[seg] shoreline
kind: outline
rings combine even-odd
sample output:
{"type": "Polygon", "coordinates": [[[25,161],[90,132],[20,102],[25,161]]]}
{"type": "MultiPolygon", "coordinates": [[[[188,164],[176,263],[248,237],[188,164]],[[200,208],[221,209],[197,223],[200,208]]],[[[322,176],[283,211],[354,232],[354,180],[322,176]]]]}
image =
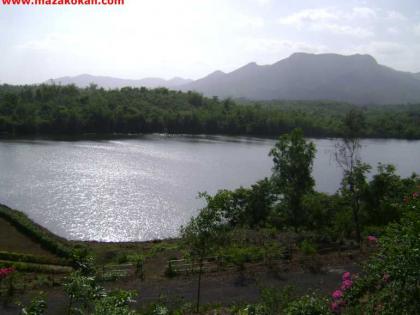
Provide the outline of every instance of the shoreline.
{"type": "MultiPolygon", "coordinates": [[[[282,134],[271,135],[257,134],[241,134],[203,133],[163,133],[159,132],[143,133],[110,133],[90,132],[92,133],[70,134],[20,134],[0,133],[0,141],[27,140],[36,140],[63,141],[74,142],[81,141],[122,140],[137,139],[150,136],[173,137],[209,138],[214,137],[239,138],[259,140],[277,140],[282,134]]],[[[396,137],[386,137],[382,136],[374,137],[371,136],[367,137],[361,136],[360,140],[389,140],[420,141],[420,138],[396,137]]],[[[341,139],[340,135],[334,134],[330,135],[324,135],[320,136],[316,135],[308,135],[304,138],[311,139],[327,139],[332,140],[337,139],[341,139]]]]}

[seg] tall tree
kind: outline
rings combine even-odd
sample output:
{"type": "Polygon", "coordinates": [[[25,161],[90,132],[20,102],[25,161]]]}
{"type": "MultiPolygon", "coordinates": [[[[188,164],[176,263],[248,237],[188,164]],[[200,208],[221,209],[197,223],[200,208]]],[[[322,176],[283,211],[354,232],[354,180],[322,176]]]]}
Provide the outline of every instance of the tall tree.
{"type": "Polygon", "coordinates": [[[270,153],[273,158],[274,165],[272,178],[277,191],[282,197],[288,209],[290,221],[296,230],[302,224],[304,217],[302,202],[303,196],[307,193],[312,191],[315,183],[312,174],[313,161],[316,151],[315,145],[310,141],[305,141],[302,129],[294,129],[291,133],[281,136],[270,153]]]}
{"type": "Polygon", "coordinates": [[[189,223],[185,227],[181,227],[181,237],[185,248],[186,248],[193,260],[198,261],[199,268],[198,272],[197,295],[197,305],[196,303],[197,312],[199,312],[201,291],[201,279],[203,268],[204,259],[213,252],[216,248],[222,244],[226,235],[225,226],[220,212],[210,208],[203,208],[197,217],[191,219],[189,223]]]}
{"type": "Polygon", "coordinates": [[[360,139],[365,129],[365,118],[363,112],[360,110],[351,109],[345,116],[342,123],[342,131],[343,137],[336,142],[335,159],[343,171],[342,191],[350,201],[356,233],[356,237],[359,244],[361,240],[361,236],[360,219],[359,215],[360,211],[360,202],[362,197],[360,189],[364,182],[366,173],[369,171],[370,167],[362,162],[360,155],[361,146],[360,139]]]}

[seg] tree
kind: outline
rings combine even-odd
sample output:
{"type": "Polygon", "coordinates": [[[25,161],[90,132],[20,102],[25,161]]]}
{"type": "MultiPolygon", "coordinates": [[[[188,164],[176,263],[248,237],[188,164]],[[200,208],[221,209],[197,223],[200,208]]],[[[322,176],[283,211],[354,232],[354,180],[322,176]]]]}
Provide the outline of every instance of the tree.
{"type": "Polygon", "coordinates": [[[272,190],[272,182],[266,178],[255,183],[257,184],[252,185],[249,193],[247,199],[247,204],[245,208],[245,221],[247,225],[253,228],[264,223],[271,212],[273,204],[275,200],[272,190]]]}
{"type": "Polygon", "coordinates": [[[336,145],[335,158],[339,166],[342,168],[343,172],[342,191],[344,191],[350,200],[356,232],[356,237],[359,244],[361,240],[360,222],[359,218],[360,204],[360,188],[357,184],[362,184],[363,178],[370,167],[367,165],[362,163],[360,156],[361,145],[360,140],[365,128],[365,118],[361,110],[351,109],[346,115],[343,120],[343,138],[337,141],[336,145]],[[354,181],[360,181],[357,183],[354,181]]]}
{"type": "Polygon", "coordinates": [[[304,139],[302,130],[298,129],[294,129],[291,133],[282,135],[271,151],[269,155],[273,157],[274,165],[272,179],[277,191],[282,197],[288,209],[290,222],[294,226],[295,230],[301,225],[304,218],[302,211],[302,202],[303,196],[307,193],[312,192],[315,182],[311,174],[312,173],[313,161],[316,151],[315,145],[311,142],[304,139]]]}
{"type": "Polygon", "coordinates": [[[223,243],[225,239],[226,232],[225,230],[226,226],[223,222],[222,216],[220,212],[212,208],[203,208],[197,217],[191,219],[189,223],[185,227],[181,227],[181,237],[185,248],[186,248],[193,260],[198,260],[199,268],[198,274],[197,295],[197,312],[199,312],[201,288],[201,279],[204,259],[223,243]]]}
{"type": "Polygon", "coordinates": [[[348,200],[349,203],[352,210],[353,218],[354,223],[356,231],[356,238],[359,245],[361,244],[361,224],[360,220],[361,204],[367,193],[368,189],[367,174],[371,168],[369,164],[363,163],[360,161],[356,161],[355,165],[352,167],[351,171],[345,171],[342,183],[341,191],[344,198],[348,200]]]}

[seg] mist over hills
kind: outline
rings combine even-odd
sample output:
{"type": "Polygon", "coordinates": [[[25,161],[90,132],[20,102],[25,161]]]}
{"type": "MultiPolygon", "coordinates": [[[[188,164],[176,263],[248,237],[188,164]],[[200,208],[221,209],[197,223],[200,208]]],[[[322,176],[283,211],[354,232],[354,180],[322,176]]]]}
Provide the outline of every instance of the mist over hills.
{"type": "Polygon", "coordinates": [[[96,76],[88,74],[77,75],[79,76],[69,77],[63,77],[55,79],[49,80],[48,83],[52,83],[64,85],[73,84],[79,87],[83,88],[88,86],[92,83],[104,88],[109,89],[119,88],[126,87],[141,87],[143,86],[149,88],[166,87],[172,89],[174,89],[179,86],[192,82],[192,80],[177,77],[167,80],[160,78],[145,78],[137,80],[125,79],[118,78],[106,76],[96,76]]]}
{"type": "Polygon", "coordinates": [[[242,98],[253,100],[333,100],[365,105],[374,104],[397,104],[420,103],[420,73],[413,73],[400,71],[381,65],[370,55],[349,55],[296,53],[271,65],[257,65],[255,61],[228,73],[217,71],[195,81],[179,78],[168,80],[156,78],[149,78],[138,80],[126,80],[108,77],[98,77],[85,75],[55,79],[54,83],[69,84],[73,83],[78,86],[86,86],[93,83],[105,88],[119,88],[125,86],[165,87],[185,91],[191,90],[199,92],[207,96],[242,98]]]}

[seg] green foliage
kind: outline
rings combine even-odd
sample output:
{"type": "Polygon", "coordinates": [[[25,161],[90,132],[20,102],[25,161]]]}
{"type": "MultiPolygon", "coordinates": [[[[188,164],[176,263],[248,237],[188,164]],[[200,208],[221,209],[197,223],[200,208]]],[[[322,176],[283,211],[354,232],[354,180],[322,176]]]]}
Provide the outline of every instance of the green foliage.
{"type": "Polygon", "coordinates": [[[202,193],[198,196],[205,198],[207,203],[207,207],[219,213],[232,227],[239,226],[246,226],[254,228],[265,224],[267,218],[271,213],[275,197],[273,193],[273,189],[272,182],[266,178],[259,181],[248,189],[241,187],[233,191],[225,190],[220,190],[216,195],[211,196],[206,193],[202,193]]]}
{"type": "Polygon", "coordinates": [[[176,270],[173,268],[173,264],[169,261],[164,273],[166,277],[171,278],[175,277],[177,274],[176,270]]]}
{"type": "Polygon", "coordinates": [[[92,276],[96,275],[96,267],[94,258],[91,256],[86,248],[82,247],[83,248],[75,248],[72,253],[72,260],[74,268],[79,271],[82,275],[87,276],[92,276]]]}
{"type": "Polygon", "coordinates": [[[317,249],[315,244],[314,244],[310,241],[305,239],[305,240],[302,241],[299,247],[301,251],[304,255],[308,255],[311,256],[316,254],[317,253],[317,249]]]}
{"type": "Polygon", "coordinates": [[[116,291],[110,293],[103,297],[95,301],[94,305],[94,309],[91,315],[101,315],[105,314],[110,315],[133,315],[136,313],[129,308],[130,303],[135,302],[133,299],[136,294],[132,292],[129,292],[120,290],[116,291]]]}
{"type": "Polygon", "coordinates": [[[283,309],[292,301],[293,287],[287,285],[284,289],[267,288],[263,288],[261,292],[261,306],[262,314],[270,315],[273,314],[281,314],[283,309]]]}
{"type": "Polygon", "coordinates": [[[395,166],[378,163],[377,174],[375,174],[369,184],[364,200],[365,202],[366,224],[373,225],[385,225],[391,222],[395,222],[399,220],[402,214],[399,205],[404,195],[415,190],[416,186],[418,183],[418,178],[414,175],[408,178],[402,179],[398,174],[397,176],[395,166]]]}
{"type": "Polygon", "coordinates": [[[313,294],[311,295],[306,295],[300,298],[293,301],[288,305],[284,311],[284,315],[322,315],[331,314],[326,299],[321,298],[313,294]]]}
{"type": "Polygon", "coordinates": [[[388,226],[384,234],[379,240],[379,248],[377,254],[371,258],[365,267],[364,276],[357,280],[346,296],[349,306],[348,312],[358,312],[362,314],[417,314],[420,309],[420,199],[420,193],[414,193],[400,206],[403,216],[400,223],[393,223],[388,226]]]}
{"type": "MultiPolygon", "coordinates": [[[[74,86],[44,85],[21,86],[1,85],[0,90],[0,132],[14,134],[37,134],[41,133],[58,134],[107,133],[148,133],[155,132],[206,134],[279,135],[297,128],[303,129],[305,134],[313,136],[342,136],[342,118],[349,110],[358,111],[356,106],[325,101],[305,102],[290,101],[286,102],[277,101],[240,104],[229,99],[220,101],[216,98],[207,98],[195,92],[170,91],[164,88],[152,89],[127,87],[117,90],[106,90],[93,85],[87,88],[81,89],[74,86]]],[[[398,106],[371,106],[363,108],[366,124],[363,135],[367,137],[420,138],[419,105],[400,105],[398,106]]]]}
{"type": "Polygon", "coordinates": [[[274,165],[272,179],[277,193],[282,196],[289,212],[290,224],[296,228],[301,225],[305,217],[302,206],[302,199],[305,194],[312,191],[315,183],[311,173],[316,150],[315,146],[312,142],[308,142],[304,139],[302,130],[296,129],[291,132],[292,133],[281,136],[270,153],[273,158],[274,165]]]}
{"type": "Polygon", "coordinates": [[[181,228],[181,236],[184,246],[193,260],[198,260],[199,264],[199,269],[197,293],[197,312],[199,311],[201,286],[201,278],[203,262],[204,258],[214,251],[226,241],[226,227],[224,223],[220,212],[210,208],[203,208],[197,217],[191,219],[187,226],[181,228]]]}
{"type": "Polygon", "coordinates": [[[72,271],[72,268],[67,266],[61,266],[41,264],[36,263],[18,262],[4,261],[0,261],[0,267],[12,267],[16,269],[17,270],[25,272],[36,272],[54,274],[64,274],[68,273],[72,271]]]}
{"type": "Polygon", "coordinates": [[[222,258],[224,257],[225,262],[234,264],[235,265],[241,267],[246,263],[262,261],[265,255],[265,251],[263,248],[255,246],[241,247],[236,246],[232,246],[223,250],[222,258]]]}
{"type": "Polygon", "coordinates": [[[181,237],[184,245],[191,257],[198,259],[202,259],[211,253],[226,240],[226,228],[222,220],[222,218],[219,212],[209,208],[202,209],[197,217],[191,219],[189,223],[184,227],[181,228],[181,237]]]}
{"type": "Polygon", "coordinates": [[[329,309],[327,299],[314,294],[310,294],[297,298],[293,298],[293,290],[290,286],[282,289],[268,288],[262,289],[261,296],[261,301],[257,304],[247,306],[238,310],[234,310],[234,314],[239,315],[328,315],[332,314],[329,309]]]}
{"type": "Polygon", "coordinates": [[[9,252],[0,251],[0,260],[5,260],[17,262],[24,262],[40,264],[61,265],[69,265],[69,262],[66,260],[44,256],[40,256],[28,254],[9,252]]]}
{"type": "Polygon", "coordinates": [[[21,312],[22,315],[42,315],[44,314],[46,309],[47,309],[47,304],[43,295],[40,295],[32,300],[29,305],[23,308],[21,312]]]}
{"type": "Polygon", "coordinates": [[[64,290],[69,298],[69,307],[70,312],[79,312],[88,309],[92,301],[99,299],[106,296],[105,290],[100,286],[96,283],[95,277],[91,276],[87,276],[83,275],[80,271],[76,271],[66,278],[64,285],[64,290]]]}

